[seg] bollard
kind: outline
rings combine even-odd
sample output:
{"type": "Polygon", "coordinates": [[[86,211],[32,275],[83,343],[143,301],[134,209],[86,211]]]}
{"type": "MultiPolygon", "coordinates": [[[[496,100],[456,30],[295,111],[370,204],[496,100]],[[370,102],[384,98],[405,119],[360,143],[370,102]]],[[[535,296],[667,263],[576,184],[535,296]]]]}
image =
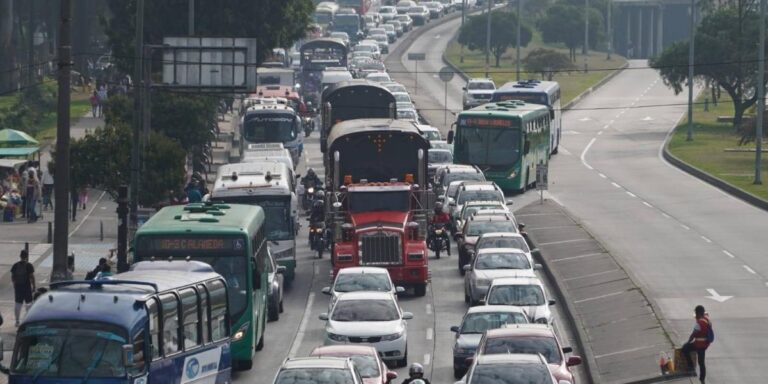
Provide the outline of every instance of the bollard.
{"type": "Polygon", "coordinates": [[[104,230],[103,221],[100,220],[100,241],[104,242],[104,230]]]}
{"type": "Polygon", "coordinates": [[[709,99],[707,98],[705,98],[704,105],[704,112],[709,111],[709,99]]]}
{"type": "Polygon", "coordinates": [[[52,244],[53,242],[53,223],[49,221],[47,224],[48,224],[48,231],[47,242],[48,244],[52,244]]]}

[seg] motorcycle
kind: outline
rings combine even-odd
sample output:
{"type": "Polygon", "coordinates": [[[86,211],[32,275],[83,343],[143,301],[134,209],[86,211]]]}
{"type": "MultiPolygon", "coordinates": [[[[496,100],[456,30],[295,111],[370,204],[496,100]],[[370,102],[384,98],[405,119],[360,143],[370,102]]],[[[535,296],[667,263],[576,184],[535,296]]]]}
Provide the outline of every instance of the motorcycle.
{"type": "Polygon", "coordinates": [[[440,254],[442,250],[448,251],[450,245],[446,225],[446,224],[441,223],[430,225],[430,233],[428,245],[428,248],[435,253],[437,259],[440,259],[440,254]]]}
{"type": "Polygon", "coordinates": [[[309,137],[314,130],[315,128],[315,122],[313,118],[311,117],[305,116],[307,117],[302,117],[302,123],[304,131],[304,135],[305,137],[309,137]]]}
{"type": "Polygon", "coordinates": [[[327,240],[327,231],[323,222],[310,222],[309,231],[309,238],[310,246],[311,250],[316,251],[318,259],[322,258],[323,253],[329,245],[329,243],[327,240]]]}

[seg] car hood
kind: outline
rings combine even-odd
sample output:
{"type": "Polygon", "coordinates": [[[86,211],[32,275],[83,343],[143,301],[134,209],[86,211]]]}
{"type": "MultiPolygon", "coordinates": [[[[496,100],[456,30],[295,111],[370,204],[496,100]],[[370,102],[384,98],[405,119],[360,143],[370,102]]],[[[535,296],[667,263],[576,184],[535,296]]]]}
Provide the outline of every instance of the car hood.
{"type": "Polygon", "coordinates": [[[535,277],[533,270],[525,269],[527,270],[517,269],[519,270],[511,269],[501,269],[479,270],[475,269],[473,272],[476,277],[480,279],[490,279],[506,277],[535,277]]]}
{"type": "Polygon", "coordinates": [[[404,328],[404,323],[400,320],[375,322],[363,321],[356,321],[344,322],[329,320],[326,326],[326,331],[329,332],[346,336],[364,336],[366,337],[387,335],[401,332],[404,328]]]}
{"type": "Polygon", "coordinates": [[[378,377],[362,378],[363,382],[363,384],[380,384],[384,382],[381,376],[376,376],[378,377]]]}
{"type": "Polygon", "coordinates": [[[469,349],[476,349],[478,346],[482,337],[482,334],[461,334],[456,340],[456,346],[460,348],[469,349]]]}

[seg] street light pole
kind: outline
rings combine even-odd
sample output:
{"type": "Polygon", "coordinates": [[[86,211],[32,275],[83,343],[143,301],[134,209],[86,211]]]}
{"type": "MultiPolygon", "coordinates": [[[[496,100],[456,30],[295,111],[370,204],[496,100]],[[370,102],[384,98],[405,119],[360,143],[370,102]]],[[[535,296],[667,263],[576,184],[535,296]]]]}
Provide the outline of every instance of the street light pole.
{"type": "Polygon", "coordinates": [[[611,60],[611,56],[613,48],[613,40],[612,17],[612,0],[608,0],[607,5],[607,28],[608,32],[607,60],[611,60]]]}
{"type": "Polygon", "coordinates": [[[765,109],[765,22],[766,0],[760,0],[760,24],[759,39],[758,62],[757,85],[757,105],[756,128],[755,140],[756,142],[755,167],[755,178],[753,184],[762,185],[761,165],[762,159],[762,145],[763,129],[765,109]]]}
{"type": "MultiPolygon", "coordinates": [[[[467,0],[462,0],[462,8],[461,23],[461,27],[460,31],[463,30],[464,25],[465,21],[466,10],[467,4],[467,0]]],[[[460,43],[460,63],[464,63],[464,45],[460,43]]]]}
{"type": "Polygon", "coordinates": [[[523,0],[517,0],[517,20],[516,43],[516,80],[519,82],[521,79],[521,31],[522,17],[521,19],[522,4],[523,0]]]}
{"type": "Polygon", "coordinates": [[[190,36],[194,36],[195,32],[195,0],[188,0],[188,35],[190,36]]]}
{"type": "Polygon", "coordinates": [[[486,0],[488,4],[487,11],[487,22],[486,35],[485,70],[485,77],[489,77],[490,55],[491,31],[491,12],[493,0],[486,0]]]}
{"type": "Polygon", "coordinates": [[[690,0],[689,35],[689,46],[688,69],[688,120],[686,141],[693,141],[693,81],[694,69],[695,21],[695,0],[690,0]]]}
{"type": "Polygon", "coordinates": [[[584,72],[587,73],[588,71],[588,64],[589,42],[589,0],[585,0],[585,19],[584,42],[583,48],[584,64],[584,72]]]}
{"type": "Polygon", "coordinates": [[[143,119],[142,112],[143,75],[144,51],[143,46],[144,38],[143,34],[144,18],[144,0],[137,0],[135,40],[135,53],[133,83],[134,101],[134,109],[132,119],[133,130],[132,135],[131,166],[130,189],[130,227],[135,229],[138,221],[138,195],[140,179],[140,152],[142,123],[143,119]]]}

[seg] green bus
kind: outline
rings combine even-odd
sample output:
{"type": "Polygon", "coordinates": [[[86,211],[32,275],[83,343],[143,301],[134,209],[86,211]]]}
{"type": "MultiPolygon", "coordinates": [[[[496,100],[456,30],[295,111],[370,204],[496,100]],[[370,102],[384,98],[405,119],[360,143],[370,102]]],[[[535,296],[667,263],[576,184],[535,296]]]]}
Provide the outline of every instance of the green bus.
{"type": "Polygon", "coordinates": [[[234,369],[251,369],[255,351],[262,349],[267,318],[268,276],[267,261],[269,256],[265,227],[265,213],[261,207],[248,205],[197,203],[193,204],[164,207],[137,230],[134,241],[133,263],[150,260],[173,259],[177,260],[188,258],[210,264],[216,272],[224,277],[228,285],[228,298],[232,333],[231,342],[231,352],[234,369]]]}
{"type": "Polygon", "coordinates": [[[454,146],[454,163],[476,165],[482,170],[488,180],[493,181],[506,191],[522,192],[535,184],[537,165],[547,165],[550,155],[550,129],[551,123],[550,110],[545,106],[514,100],[485,104],[460,113],[455,124],[455,134],[449,136],[454,146]]]}

